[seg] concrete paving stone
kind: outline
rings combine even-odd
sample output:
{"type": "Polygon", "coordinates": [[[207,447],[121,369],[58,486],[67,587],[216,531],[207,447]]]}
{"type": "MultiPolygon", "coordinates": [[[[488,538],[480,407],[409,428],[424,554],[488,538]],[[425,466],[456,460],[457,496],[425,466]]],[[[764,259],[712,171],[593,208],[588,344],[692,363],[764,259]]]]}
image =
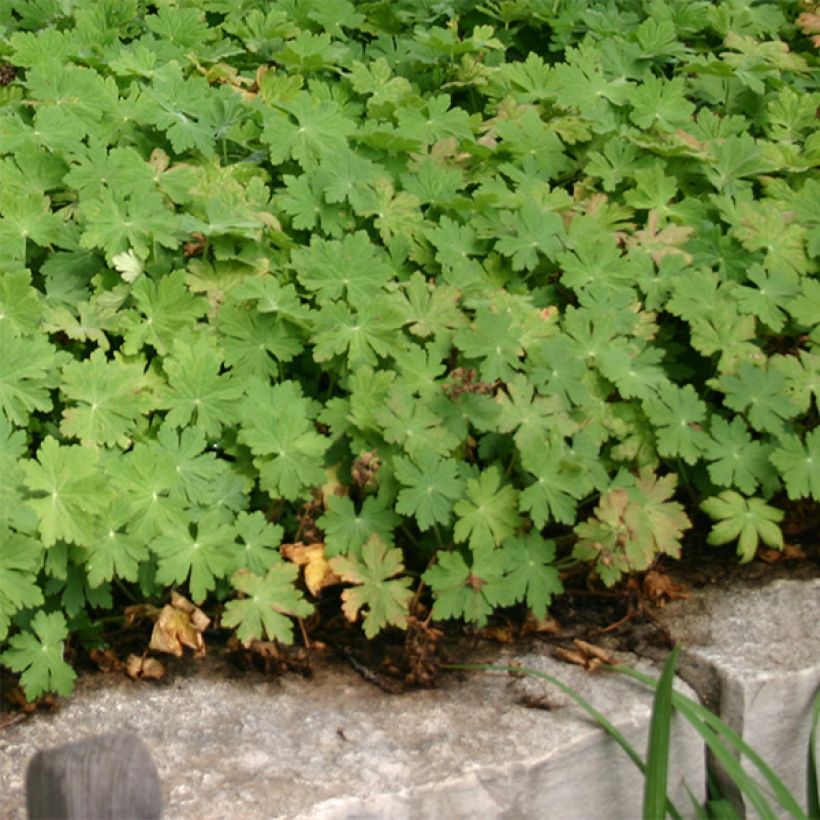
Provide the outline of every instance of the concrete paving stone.
{"type": "MultiPolygon", "coordinates": [[[[806,782],[811,706],[820,686],[820,578],[809,580],[778,580],[758,586],[741,583],[730,584],[718,594],[712,589],[697,591],[686,602],[672,602],[658,616],[674,637],[687,647],[686,660],[710,672],[717,691],[711,693],[721,717],[755,749],[805,807],[806,782]]],[[[763,780],[757,769],[744,761],[745,768],[762,784],[763,780]]],[[[696,679],[689,679],[697,689],[696,679]]]]}
{"type": "MultiPolygon", "coordinates": [[[[393,697],[366,683],[347,666],[323,663],[309,682],[295,676],[267,680],[256,673],[232,678],[217,658],[190,664],[158,684],[132,682],[122,677],[82,675],[75,694],[54,714],[41,714],[0,731],[0,817],[21,820],[24,816],[24,766],[36,751],[100,732],[123,730],[136,732],[150,749],[163,783],[166,818],[313,818],[322,820],[380,818],[548,818],[595,820],[640,817],[643,783],[637,768],[605,734],[575,707],[558,699],[551,711],[521,706],[522,694],[549,691],[546,683],[478,672],[446,679],[442,687],[393,697]]],[[[651,693],[633,682],[612,674],[591,674],[539,654],[523,656],[501,651],[503,664],[515,660],[555,675],[576,688],[610,718],[643,754],[651,710],[651,693]]],[[[676,722],[670,790],[679,807],[692,814],[683,779],[699,799],[703,797],[704,759],[701,741],[689,726],[676,722]]],[[[657,676],[658,670],[644,662],[636,665],[657,676]]]]}

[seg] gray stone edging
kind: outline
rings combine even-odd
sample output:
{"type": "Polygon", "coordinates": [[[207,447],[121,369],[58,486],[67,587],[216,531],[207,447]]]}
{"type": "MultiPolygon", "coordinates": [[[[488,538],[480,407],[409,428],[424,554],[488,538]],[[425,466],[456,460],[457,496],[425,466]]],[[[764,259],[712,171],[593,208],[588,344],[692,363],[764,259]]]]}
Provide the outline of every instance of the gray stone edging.
{"type": "MultiPolygon", "coordinates": [[[[398,697],[374,689],[346,666],[321,666],[310,683],[292,676],[274,680],[255,675],[232,679],[211,659],[154,686],[113,676],[82,676],[76,693],[60,710],[0,730],[0,817],[24,818],[24,767],[37,751],[103,731],[136,732],[155,761],[168,818],[276,817],[333,820],[345,818],[521,818],[554,816],[566,820],[639,816],[643,784],[637,769],[609,738],[572,704],[540,680],[474,673],[447,679],[440,689],[419,691],[398,697]],[[527,708],[521,702],[548,693],[550,710],[527,708]]],[[[689,601],[672,603],[655,615],[687,647],[680,667],[685,678],[719,704],[722,715],[752,743],[804,804],[808,706],[820,681],[820,578],[812,581],[776,581],[765,586],[695,592],[689,601]]],[[[643,752],[651,706],[651,692],[626,678],[590,672],[556,661],[545,647],[524,655],[502,648],[500,662],[516,661],[557,676],[592,700],[643,752]]],[[[704,799],[704,747],[692,728],[676,719],[670,790],[686,816],[694,815],[682,781],[704,799]]],[[[656,676],[660,668],[634,658],[625,660],[656,676]]],[[[679,679],[680,691],[695,693],[679,679]]]]}

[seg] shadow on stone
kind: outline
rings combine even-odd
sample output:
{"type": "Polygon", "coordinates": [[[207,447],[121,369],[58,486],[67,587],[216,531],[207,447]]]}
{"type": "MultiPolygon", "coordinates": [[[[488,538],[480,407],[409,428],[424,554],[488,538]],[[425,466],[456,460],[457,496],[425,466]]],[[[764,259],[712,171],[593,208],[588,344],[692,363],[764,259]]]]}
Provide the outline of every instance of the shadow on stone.
{"type": "Polygon", "coordinates": [[[128,733],[113,733],[89,737],[35,754],[29,764],[26,775],[26,802],[30,820],[115,820],[156,820],[162,815],[162,794],[158,772],[148,749],[137,735],[128,733]]]}

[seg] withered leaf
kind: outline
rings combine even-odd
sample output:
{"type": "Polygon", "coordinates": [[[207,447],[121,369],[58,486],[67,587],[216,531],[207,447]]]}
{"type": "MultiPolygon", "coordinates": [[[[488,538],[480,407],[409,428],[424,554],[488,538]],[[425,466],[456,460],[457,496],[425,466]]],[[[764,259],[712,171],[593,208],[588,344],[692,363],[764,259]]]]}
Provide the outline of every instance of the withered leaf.
{"type": "Polygon", "coordinates": [[[531,634],[538,634],[559,635],[563,629],[560,624],[555,618],[548,616],[541,619],[535,618],[530,612],[521,630],[522,637],[531,634]]]}
{"type": "Polygon", "coordinates": [[[583,653],[573,650],[558,646],[553,648],[553,655],[559,659],[568,663],[572,663],[587,668],[587,658],[583,653]]]}
{"type": "Polygon", "coordinates": [[[611,653],[601,647],[580,639],[573,639],[576,649],[570,649],[562,647],[554,647],[553,654],[561,660],[581,666],[590,671],[594,670],[605,664],[615,665],[619,660],[611,653]]]}
{"type": "Polygon", "coordinates": [[[154,658],[141,656],[132,654],[128,658],[126,664],[126,674],[133,679],[147,679],[158,680],[165,676],[165,667],[160,661],[154,658]]]}
{"type": "Polygon", "coordinates": [[[760,547],[757,551],[756,557],[766,563],[773,564],[782,561],[789,561],[804,560],[808,557],[805,552],[801,547],[791,544],[785,543],[782,551],[760,547]]]}
{"type": "Polygon", "coordinates": [[[191,648],[196,655],[205,655],[205,645],[202,633],[211,621],[202,611],[185,598],[173,591],[171,603],[163,607],[153,629],[149,648],[158,651],[182,657],[184,645],[191,648]]]}
{"type": "Polygon", "coordinates": [[[152,604],[143,603],[134,605],[127,606],[124,611],[125,616],[124,621],[126,626],[132,626],[148,618],[155,620],[158,616],[160,610],[152,604]]]}
{"type": "Polygon", "coordinates": [[[674,583],[668,574],[655,570],[651,570],[643,577],[643,591],[647,598],[658,606],[663,607],[668,600],[686,600],[690,595],[684,586],[674,583]]]}
{"type": "Polygon", "coordinates": [[[53,710],[59,709],[59,701],[53,694],[47,693],[30,701],[26,697],[23,688],[18,685],[8,690],[5,694],[6,699],[13,704],[19,707],[24,714],[32,714],[39,708],[47,708],[53,710]]]}
{"type": "Polygon", "coordinates": [[[516,638],[515,629],[514,625],[509,622],[503,625],[497,625],[485,627],[477,632],[477,636],[482,638],[500,643],[504,643],[508,644],[514,642],[516,638]]]}
{"type": "Polygon", "coordinates": [[[351,468],[351,476],[356,484],[361,487],[368,488],[375,486],[377,474],[382,465],[382,461],[379,457],[376,449],[369,451],[363,451],[354,462],[351,468]]]}
{"type": "Polygon", "coordinates": [[[89,653],[90,660],[96,664],[99,670],[104,673],[121,670],[123,667],[123,663],[111,649],[92,649],[89,653]]]}
{"type": "Polygon", "coordinates": [[[252,652],[254,652],[265,658],[276,659],[280,658],[281,652],[279,647],[276,642],[271,641],[253,640],[248,647],[252,652]]]}
{"type": "Polygon", "coordinates": [[[175,591],[172,591],[171,604],[174,607],[188,614],[195,629],[200,632],[204,632],[210,623],[210,618],[207,617],[203,611],[186,598],[175,591]]]}
{"type": "Polygon", "coordinates": [[[615,665],[619,662],[617,657],[614,654],[603,648],[580,639],[574,639],[575,646],[592,659],[597,659],[603,663],[615,665]]]}
{"type": "Polygon", "coordinates": [[[324,554],[324,543],[317,543],[306,545],[300,542],[290,544],[283,544],[280,548],[281,555],[299,566],[303,567],[304,581],[310,593],[315,596],[325,587],[341,583],[340,577],[330,569],[330,565],[324,554]]]}

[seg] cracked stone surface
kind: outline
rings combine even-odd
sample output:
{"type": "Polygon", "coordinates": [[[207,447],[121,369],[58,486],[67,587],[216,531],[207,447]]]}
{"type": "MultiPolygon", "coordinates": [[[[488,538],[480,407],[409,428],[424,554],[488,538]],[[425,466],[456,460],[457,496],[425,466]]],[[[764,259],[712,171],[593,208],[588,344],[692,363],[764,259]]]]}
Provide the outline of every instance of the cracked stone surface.
{"type": "MultiPolygon", "coordinates": [[[[23,776],[26,763],[37,750],[102,731],[136,731],[151,751],[162,779],[167,818],[404,818],[520,818],[549,816],[586,819],[640,816],[642,780],[635,766],[612,741],[574,706],[557,699],[552,710],[525,708],[519,701],[528,690],[546,691],[547,684],[484,673],[462,674],[440,688],[392,697],[369,685],[346,666],[326,665],[309,682],[294,676],[272,681],[258,676],[231,679],[215,662],[207,661],[161,685],[132,682],[121,677],[83,676],[76,693],[57,713],[39,715],[0,732],[0,817],[24,818],[23,776]]],[[[575,687],[607,715],[639,749],[644,750],[652,702],[648,690],[614,674],[591,674],[539,654],[516,657],[507,653],[501,662],[515,660],[551,673],[575,687]]],[[[698,796],[703,794],[703,755],[699,739],[687,725],[676,724],[671,789],[681,807],[690,805],[683,789],[683,778],[698,796]]],[[[642,669],[657,676],[657,669],[640,662],[642,669]]]]}
{"type": "MultiPolygon", "coordinates": [[[[717,595],[714,590],[696,591],[688,601],[671,603],[658,616],[673,636],[687,647],[686,659],[690,666],[700,667],[700,681],[711,681],[712,692],[698,693],[717,702],[717,711],[764,759],[804,806],[806,790],[806,759],[809,740],[811,704],[820,686],[820,580],[776,580],[761,587],[734,582],[717,595]]],[[[762,784],[758,771],[747,764],[746,769],[762,784]]],[[[697,678],[686,676],[694,687],[700,689],[697,678]]]]}

